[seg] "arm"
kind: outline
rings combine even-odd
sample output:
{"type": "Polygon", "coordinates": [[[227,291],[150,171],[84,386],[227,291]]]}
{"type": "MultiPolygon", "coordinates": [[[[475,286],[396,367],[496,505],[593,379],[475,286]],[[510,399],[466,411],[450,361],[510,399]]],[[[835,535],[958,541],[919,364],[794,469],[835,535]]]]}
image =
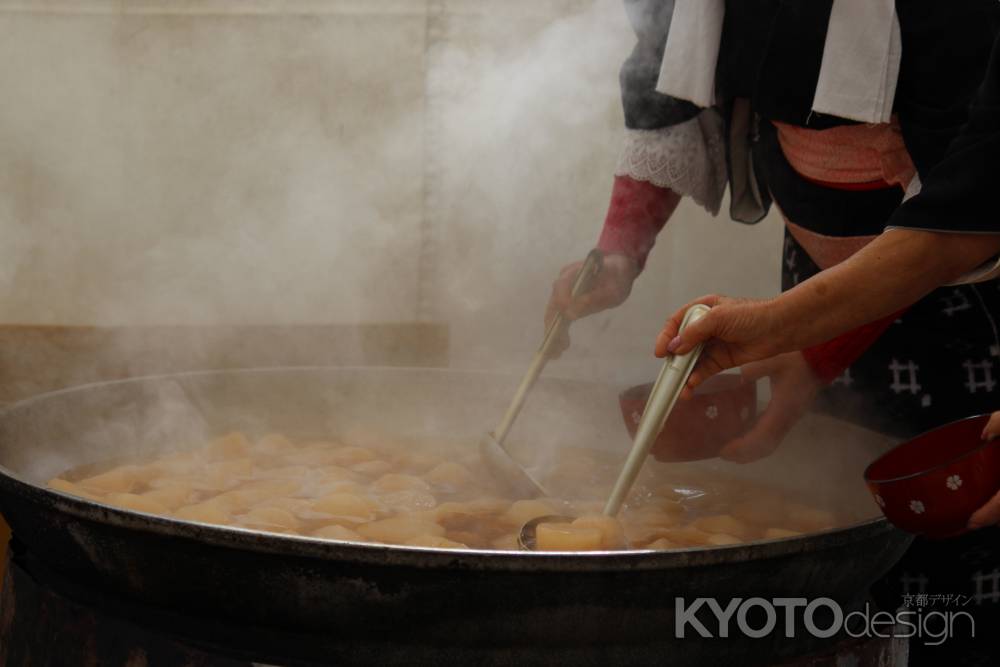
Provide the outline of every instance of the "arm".
{"type": "Polygon", "coordinates": [[[718,307],[688,330],[681,341],[676,334],[683,311],[670,318],[657,339],[656,354],[687,351],[697,343],[712,340],[692,378],[694,385],[722,369],[773,356],[779,352],[816,345],[849,330],[904,308],[933,290],[977,268],[1000,252],[1000,223],[996,214],[996,174],[1000,172],[1000,39],[993,50],[986,78],[969,112],[968,123],[950,146],[944,159],[928,173],[922,191],[898,208],[881,236],[845,262],[819,274],[777,298],[764,301],[742,301],[713,296],[697,300],[718,307]]]}

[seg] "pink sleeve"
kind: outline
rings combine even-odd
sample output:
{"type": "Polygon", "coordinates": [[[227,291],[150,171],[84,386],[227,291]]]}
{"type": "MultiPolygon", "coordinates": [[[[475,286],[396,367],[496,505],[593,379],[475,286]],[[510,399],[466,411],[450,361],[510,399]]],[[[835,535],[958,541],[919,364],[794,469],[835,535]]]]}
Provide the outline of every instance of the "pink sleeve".
{"type": "Polygon", "coordinates": [[[608,212],[597,247],[606,253],[625,255],[635,260],[642,269],[659,233],[664,226],[677,202],[677,196],[669,188],[662,188],[644,181],[639,181],[626,176],[616,176],[608,212]]]}

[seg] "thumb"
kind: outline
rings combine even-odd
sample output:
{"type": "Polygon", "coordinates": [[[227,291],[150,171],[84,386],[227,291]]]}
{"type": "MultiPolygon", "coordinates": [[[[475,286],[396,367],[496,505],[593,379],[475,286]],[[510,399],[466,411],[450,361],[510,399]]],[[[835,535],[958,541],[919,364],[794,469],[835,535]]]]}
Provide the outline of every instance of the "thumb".
{"type": "Polygon", "coordinates": [[[971,529],[976,529],[1000,523],[1000,491],[982,507],[977,510],[969,519],[968,526],[971,529]]]}
{"type": "Polygon", "coordinates": [[[729,461],[741,463],[748,463],[770,455],[777,449],[784,437],[796,421],[796,415],[792,412],[778,408],[773,401],[746,434],[735,439],[723,447],[720,453],[720,458],[729,461]]]}

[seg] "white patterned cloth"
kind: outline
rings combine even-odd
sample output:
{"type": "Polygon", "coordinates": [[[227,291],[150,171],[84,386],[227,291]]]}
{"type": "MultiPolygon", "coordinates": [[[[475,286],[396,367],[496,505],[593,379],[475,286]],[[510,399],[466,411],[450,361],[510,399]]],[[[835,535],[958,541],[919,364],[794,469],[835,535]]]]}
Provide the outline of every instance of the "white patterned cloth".
{"type": "Polygon", "coordinates": [[[654,130],[627,130],[625,141],[616,171],[616,176],[625,176],[671,190],[681,195],[688,196],[715,216],[719,211],[727,183],[727,173],[722,119],[716,111],[708,108],[696,117],[680,124],[654,130]]]}

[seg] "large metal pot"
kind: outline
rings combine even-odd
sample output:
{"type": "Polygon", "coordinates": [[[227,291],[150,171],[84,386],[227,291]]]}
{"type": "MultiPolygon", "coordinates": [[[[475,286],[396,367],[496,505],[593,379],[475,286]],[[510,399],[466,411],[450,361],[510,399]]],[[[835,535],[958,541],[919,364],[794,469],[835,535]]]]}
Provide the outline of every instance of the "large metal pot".
{"type": "MultiPolygon", "coordinates": [[[[830,597],[847,607],[860,603],[869,585],[898,559],[910,540],[877,517],[846,528],[800,538],[713,549],[573,555],[438,550],[351,544],[193,524],[111,508],[44,489],[44,481],[73,466],[128,456],[147,456],[182,439],[233,428],[254,432],[277,429],[291,434],[329,433],[334,425],[371,424],[410,435],[466,437],[473,447],[479,434],[501,411],[517,378],[487,374],[402,369],[308,368],[186,374],[93,385],[44,395],[15,405],[0,414],[0,504],[18,539],[56,572],[90,581],[125,598],[183,612],[321,635],[324,659],[367,658],[386,664],[424,659],[537,660],[554,662],[665,661],[675,665],[756,664],[815,648],[816,641],[800,637],[706,639],[674,637],[675,597],[830,597]]],[[[760,478],[781,475],[789,485],[812,489],[816,500],[868,504],[860,477],[863,465],[888,444],[873,435],[818,417],[803,425],[779,455],[764,464],[733,468],[737,474],[760,478]]],[[[541,381],[513,437],[524,443],[568,443],[626,450],[628,442],[617,413],[617,388],[574,381],[541,381]]],[[[250,651],[263,633],[245,637],[250,651]]]]}

